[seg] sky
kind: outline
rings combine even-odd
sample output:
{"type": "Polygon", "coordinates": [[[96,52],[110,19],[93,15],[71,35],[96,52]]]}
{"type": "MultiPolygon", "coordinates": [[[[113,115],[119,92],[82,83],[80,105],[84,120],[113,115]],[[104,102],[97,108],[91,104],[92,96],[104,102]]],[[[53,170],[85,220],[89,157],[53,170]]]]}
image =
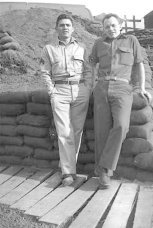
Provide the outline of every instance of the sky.
{"type": "Polygon", "coordinates": [[[141,19],[147,14],[152,11],[153,11],[153,0],[143,0],[145,1],[137,0],[90,0],[27,0],[29,1],[23,0],[7,0],[9,1],[1,0],[3,1],[0,0],[0,2],[32,2],[53,3],[70,4],[74,4],[85,5],[91,12],[93,16],[95,16],[104,13],[115,13],[119,15],[119,16],[123,18],[125,14],[131,20],[133,15],[137,18],[135,19],[141,19]]]}

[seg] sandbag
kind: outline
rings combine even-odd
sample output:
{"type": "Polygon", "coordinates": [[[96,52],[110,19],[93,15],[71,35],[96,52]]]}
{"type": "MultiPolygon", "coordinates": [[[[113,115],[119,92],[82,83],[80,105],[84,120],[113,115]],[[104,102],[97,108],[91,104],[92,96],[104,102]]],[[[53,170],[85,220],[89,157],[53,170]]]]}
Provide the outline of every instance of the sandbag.
{"type": "Polygon", "coordinates": [[[87,140],[86,134],[84,130],[82,136],[81,140],[81,144],[86,144],[87,140]]]}
{"type": "Polygon", "coordinates": [[[134,165],[134,157],[132,156],[127,157],[123,157],[121,154],[118,161],[118,165],[127,166],[133,167],[134,165]]]}
{"type": "Polygon", "coordinates": [[[32,156],[34,153],[34,148],[24,145],[22,146],[16,146],[12,145],[10,146],[6,145],[5,148],[5,154],[7,155],[18,156],[22,158],[29,157],[27,156],[32,156]]]}
{"type": "Polygon", "coordinates": [[[30,101],[31,101],[31,92],[22,92],[18,91],[20,92],[6,92],[0,93],[0,103],[9,104],[21,104],[26,103],[30,101]]]}
{"type": "Polygon", "coordinates": [[[23,104],[0,104],[0,115],[3,116],[15,116],[25,113],[25,105],[23,104]]]}
{"type": "Polygon", "coordinates": [[[48,117],[44,116],[35,115],[31,115],[27,113],[26,114],[20,115],[16,118],[16,122],[19,124],[30,125],[30,126],[45,127],[49,127],[50,125],[50,119],[48,117]]]}
{"type": "Polygon", "coordinates": [[[86,137],[88,141],[96,139],[95,138],[94,130],[86,130],[86,137]]]}
{"type": "Polygon", "coordinates": [[[33,159],[33,164],[35,167],[42,168],[50,168],[51,166],[51,162],[46,160],[41,160],[33,159]]]}
{"type": "Polygon", "coordinates": [[[90,140],[87,144],[89,148],[91,151],[95,151],[95,141],[93,139],[91,142],[90,140]]]}
{"type": "Polygon", "coordinates": [[[32,166],[38,168],[51,168],[51,163],[49,161],[45,160],[39,160],[32,158],[26,158],[22,160],[22,165],[25,166],[32,166]]]}
{"type": "Polygon", "coordinates": [[[83,164],[94,163],[95,161],[95,157],[94,153],[79,153],[78,160],[79,163],[85,163],[83,164]]]}
{"type": "Polygon", "coordinates": [[[17,136],[16,127],[17,126],[7,125],[0,125],[0,135],[7,136],[17,136]]]}
{"type": "Polygon", "coordinates": [[[139,110],[145,108],[147,105],[148,107],[148,102],[147,98],[142,97],[140,93],[136,92],[133,92],[133,98],[132,109],[134,109],[139,110]]]}
{"type": "MultiPolygon", "coordinates": [[[[4,155],[5,153],[5,147],[4,146],[0,146],[0,155],[4,155]]],[[[0,160],[0,162],[1,162],[1,161],[0,160]]]]}
{"type": "Polygon", "coordinates": [[[134,165],[139,168],[151,171],[153,171],[153,151],[152,151],[148,153],[142,153],[138,155],[134,158],[134,165]]]}
{"type": "Polygon", "coordinates": [[[28,136],[24,136],[24,141],[25,145],[26,145],[36,148],[43,148],[48,150],[52,150],[53,148],[53,142],[51,142],[50,138],[47,137],[43,138],[32,137],[28,136]]]}
{"type": "Polygon", "coordinates": [[[118,165],[115,171],[114,170],[114,175],[118,176],[119,177],[125,178],[131,180],[135,180],[137,176],[138,169],[134,168],[136,167],[131,167],[118,165]]]}
{"type": "Polygon", "coordinates": [[[50,168],[55,169],[57,169],[59,166],[59,160],[53,160],[52,162],[51,160],[50,168]]]}
{"type": "Polygon", "coordinates": [[[122,145],[121,152],[122,155],[125,156],[137,155],[141,153],[148,153],[153,150],[153,144],[148,140],[141,138],[128,138],[130,139],[125,139],[122,145]]]}
{"type": "Polygon", "coordinates": [[[20,50],[21,48],[20,44],[16,41],[11,41],[13,42],[9,42],[2,45],[0,45],[0,50],[3,50],[1,51],[10,49],[15,50],[20,50]]]}
{"type": "Polygon", "coordinates": [[[77,171],[77,173],[81,173],[80,172],[82,173],[84,170],[84,164],[80,163],[77,163],[76,167],[77,171]]]}
{"type": "Polygon", "coordinates": [[[18,125],[16,128],[16,133],[19,135],[25,135],[35,137],[41,137],[39,138],[43,137],[41,138],[48,136],[49,134],[49,130],[48,128],[38,127],[26,125],[18,125]]]}
{"type": "Polygon", "coordinates": [[[88,117],[85,122],[84,128],[87,130],[93,130],[94,128],[94,119],[92,118],[88,119],[88,117]]]}
{"type": "Polygon", "coordinates": [[[49,133],[51,140],[55,140],[56,139],[57,140],[58,139],[57,132],[55,128],[49,128],[49,133]]]}
{"type": "Polygon", "coordinates": [[[0,145],[15,145],[19,146],[23,145],[23,137],[21,136],[11,136],[13,137],[9,136],[0,136],[0,145]]]}
{"type": "Polygon", "coordinates": [[[88,110],[87,114],[87,118],[92,118],[93,116],[93,105],[89,102],[88,110]]]}
{"type": "Polygon", "coordinates": [[[8,36],[8,33],[6,32],[2,32],[0,29],[0,39],[6,36],[8,36]]]}
{"type": "Polygon", "coordinates": [[[149,181],[153,182],[153,174],[152,172],[143,170],[138,168],[130,167],[122,166],[118,166],[115,172],[114,173],[114,174],[123,178],[125,178],[131,180],[136,180],[134,179],[144,182],[148,182],[146,181],[151,182],[149,181]]]}
{"type": "Polygon", "coordinates": [[[151,121],[153,113],[152,110],[152,109],[149,105],[144,108],[140,110],[132,110],[131,112],[130,121],[130,125],[142,125],[147,123],[151,121]]]}
{"type": "Polygon", "coordinates": [[[25,166],[32,166],[30,167],[34,166],[34,158],[30,157],[28,157],[23,159],[22,160],[22,165],[25,166]]]}
{"type": "Polygon", "coordinates": [[[153,123],[151,122],[148,123],[145,123],[147,124],[137,126],[135,125],[129,127],[129,132],[127,134],[126,138],[143,138],[147,140],[147,138],[148,140],[153,129],[153,123]]]}
{"type": "Polygon", "coordinates": [[[47,90],[39,90],[41,91],[36,91],[32,92],[32,102],[46,104],[50,104],[50,98],[47,92],[45,91],[47,90]]]}
{"type": "Polygon", "coordinates": [[[51,120],[51,127],[54,128],[55,128],[55,124],[54,119],[53,117],[51,120]]]}
{"type": "Polygon", "coordinates": [[[58,140],[56,138],[53,142],[53,146],[55,149],[59,149],[58,142],[58,140]]]}
{"type": "Polygon", "coordinates": [[[10,117],[0,116],[0,125],[14,125],[15,127],[16,123],[16,117],[10,117]]]}
{"type": "Polygon", "coordinates": [[[153,131],[152,131],[149,138],[148,137],[148,141],[152,144],[150,145],[153,145],[153,131]]]}
{"type": "Polygon", "coordinates": [[[12,37],[8,35],[3,37],[0,39],[0,45],[2,45],[6,43],[12,42],[16,42],[16,40],[12,37]]]}
{"type": "Polygon", "coordinates": [[[7,156],[4,155],[0,156],[0,161],[3,165],[4,162],[4,164],[15,165],[21,165],[22,163],[22,158],[18,156],[7,156]]]}
{"type": "Polygon", "coordinates": [[[86,144],[82,143],[80,147],[80,153],[87,153],[88,149],[86,144]]]}
{"type": "Polygon", "coordinates": [[[84,167],[83,171],[86,173],[89,173],[87,174],[94,172],[95,166],[95,164],[93,163],[87,163],[89,164],[85,164],[84,167]]]}
{"type": "Polygon", "coordinates": [[[40,104],[32,102],[28,102],[30,103],[27,103],[27,111],[29,114],[40,115],[48,116],[52,116],[52,112],[51,105],[47,104],[40,104]]]}
{"type": "Polygon", "coordinates": [[[59,151],[55,149],[54,149],[51,151],[44,149],[36,148],[34,151],[34,158],[37,159],[44,160],[48,160],[50,161],[59,159],[59,151]]]}

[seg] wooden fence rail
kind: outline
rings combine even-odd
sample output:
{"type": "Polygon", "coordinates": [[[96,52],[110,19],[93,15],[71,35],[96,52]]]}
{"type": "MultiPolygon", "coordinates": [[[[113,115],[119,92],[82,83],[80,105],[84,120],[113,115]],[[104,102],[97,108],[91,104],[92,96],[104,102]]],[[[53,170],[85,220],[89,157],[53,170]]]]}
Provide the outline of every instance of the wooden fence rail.
{"type": "Polygon", "coordinates": [[[124,15],[124,20],[125,26],[123,26],[123,28],[125,31],[126,32],[129,30],[136,30],[137,29],[136,26],[136,22],[141,22],[141,20],[135,18],[135,16],[133,16],[133,19],[127,19],[126,15],[124,15]],[[133,22],[133,27],[129,27],[128,24],[128,22],[133,22]]]}

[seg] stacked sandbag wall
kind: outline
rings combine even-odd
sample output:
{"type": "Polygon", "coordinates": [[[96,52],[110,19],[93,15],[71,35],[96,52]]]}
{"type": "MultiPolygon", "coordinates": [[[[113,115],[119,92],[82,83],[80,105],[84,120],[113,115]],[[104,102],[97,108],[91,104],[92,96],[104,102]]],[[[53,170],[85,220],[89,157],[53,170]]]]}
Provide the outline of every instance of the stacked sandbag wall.
{"type": "Polygon", "coordinates": [[[130,120],[130,127],[125,140],[124,141],[122,145],[122,147],[117,169],[115,173],[120,176],[130,179],[134,180],[135,179],[143,181],[153,181],[153,132],[153,123],[152,116],[153,118],[152,108],[148,103],[147,99],[143,98],[142,98],[140,94],[134,92],[132,110],[130,120]]]}
{"type": "MultiPolygon", "coordinates": [[[[0,163],[4,164],[19,165],[32,166],[42,168],[50,168],[54,169],[58,168],[59,159],[58,144],[58,139],[52,114],[52,111],[48,94],[44,91],[27,92],[19,92],[1,93],[0,96],[0,163]]],[[[130,129],[126,139],[123,144],[121,154],[116,172],[117,175],[131,179],[149,180],[153,178],[153,134],[152,107],[148,103],[146,99],[142,98],[138,93],[134,93],[134,98],[131,115],[130,129]]],[[[82,140],[78,161],[77,168],[79,172],[89,173],[94,171],[94,132],[93,109],[93,97],[91,97],[87,117],[85,123],[82,140]]]]}
{"type": "Polygon", "coordinates": [[[57,164],[59,156],[58,152],[57,147],[54,142],[54,137],[56,133],[54,130],[55,128],[51,126],[52,120],[52,112],[48,95],[42,91],[36,91],[34,92],[18,92],[4,93],[0,94],[0,163],[12,164],[21,165],[27,165],[39,167],[52,167],[52,162],[57,164]]]}

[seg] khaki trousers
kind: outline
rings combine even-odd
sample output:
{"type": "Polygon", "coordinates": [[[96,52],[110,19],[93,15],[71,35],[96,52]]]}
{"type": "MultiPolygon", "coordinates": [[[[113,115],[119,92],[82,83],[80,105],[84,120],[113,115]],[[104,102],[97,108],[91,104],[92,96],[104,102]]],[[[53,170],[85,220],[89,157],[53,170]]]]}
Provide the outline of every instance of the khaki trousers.
{"type": "Polygon", "coordinates": [[[119,81],[113,81],[101,82],[99,81],[96,86],[94,90],[94,116],[95,138],[95,163],[97,171],[99,167],[103,167],[109,170],[115,170],[116,168],[120,153],[122,144],[125,138],[129,128],[131,109],[133,99],[132,88],[128,83],[119,81]]]}
{"type": "Polygon", "coordinates": [[[87,114],[89,101],[90,91],[89,87],[85,86],[84,83],[79,83],[81,84],[75,85],[56,84],[52,91],[51,98],[51,102],[53,113],[54,120],[58,136],[58,140],[60,160],[60,166],[63,174],[76,174],[76,164],[79,151],[80,147],[83,128],[87,114]]]}

